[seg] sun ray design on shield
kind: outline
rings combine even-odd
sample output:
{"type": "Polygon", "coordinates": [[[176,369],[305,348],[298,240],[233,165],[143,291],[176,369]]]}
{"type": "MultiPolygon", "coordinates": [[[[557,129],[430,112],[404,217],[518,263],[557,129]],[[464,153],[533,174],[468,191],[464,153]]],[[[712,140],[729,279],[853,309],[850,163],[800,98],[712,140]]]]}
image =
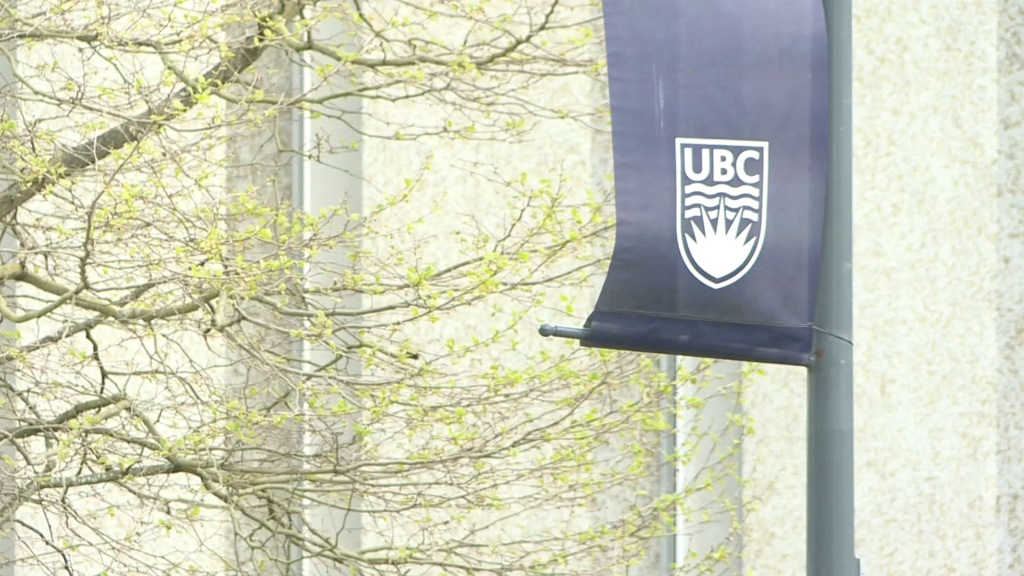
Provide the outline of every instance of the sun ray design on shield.
{"type": "Polygon", "coordinates": [[[751,226],[747,224],[740,232],[740,223],[744,220],[738,212],[733,219],[731,224],[727,224],[727,215],[725,205],[725,199],[721,197],[717,212],[716,225],[712,224],[706,207],[700,206],[703,229],[691,219],[692,235],[686,235],[689,250],[695,264],[714,279],[720,279],[739,269],[748,259],[756,243],[756,238],[748,238],[751,226]]]}

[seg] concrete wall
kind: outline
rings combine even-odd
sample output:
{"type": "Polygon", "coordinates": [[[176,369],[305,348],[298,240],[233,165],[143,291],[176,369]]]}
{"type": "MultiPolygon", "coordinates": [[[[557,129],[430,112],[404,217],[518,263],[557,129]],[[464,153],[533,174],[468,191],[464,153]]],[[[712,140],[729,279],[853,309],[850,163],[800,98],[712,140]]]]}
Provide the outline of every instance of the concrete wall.
{"type": "MultiPolygon", "coordinates": [[[[1021,129],[1024,88],[1024,3],[1017,1],[968,2],[948,0],[901,2],[862,0],[854,3],[855,280],[857,549],[869,574],[1012,575],[1024,572],[1020,497],[1024,492],[1024,420],[1019,361],[1024,312],[1022,229],[1021,129]]],[[[806,390],[803,370],[775,368],[752,386],[748,407],[758,423],[756,435],[745,443],[745,471],[751,493],[761,497],[760,508],[749,512],[746,566],[758,574],[801,574],[804,570],[806,390]]]]}

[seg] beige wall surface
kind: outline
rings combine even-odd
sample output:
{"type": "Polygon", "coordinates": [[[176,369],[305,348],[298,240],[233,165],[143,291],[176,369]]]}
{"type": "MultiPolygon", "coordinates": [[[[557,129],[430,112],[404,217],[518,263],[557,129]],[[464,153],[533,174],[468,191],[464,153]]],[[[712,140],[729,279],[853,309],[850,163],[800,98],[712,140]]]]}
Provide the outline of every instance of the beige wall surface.
{"type": "MultiPolygon", "coordinates": [[[[856,482],[857,548],[869,575],[1024,575],[1022,519],[1024,486],[1024,403],[1018,366],[1024,315],[1024,255],[1020,133],[1024,87],[1024,3],[1017,1],[953,1],[898,2],[865,0],[854,2],[855,288],[856,482]]],[[[804,573],[806,386],[803,370],[775,368],[753,385],[748,406],[757,423],[757,434],[745,443],[745,473],[760,507],[749,513],[745,567],[760,575],[804,573]]]]}

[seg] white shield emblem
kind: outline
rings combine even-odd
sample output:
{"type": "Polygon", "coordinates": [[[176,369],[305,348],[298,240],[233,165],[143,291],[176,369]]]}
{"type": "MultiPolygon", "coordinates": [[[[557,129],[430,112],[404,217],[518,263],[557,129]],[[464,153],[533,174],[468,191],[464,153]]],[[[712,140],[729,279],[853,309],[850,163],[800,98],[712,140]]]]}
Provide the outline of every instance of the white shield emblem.
{"type": "Polygon", "coordinates": [[[755,264],[763,246],[767,225],[769,142],[755,141],[676,138],[677,202],[676,230],[679,250],[688,270],[701,282],[714,290],[739,282],[755,264]]]}

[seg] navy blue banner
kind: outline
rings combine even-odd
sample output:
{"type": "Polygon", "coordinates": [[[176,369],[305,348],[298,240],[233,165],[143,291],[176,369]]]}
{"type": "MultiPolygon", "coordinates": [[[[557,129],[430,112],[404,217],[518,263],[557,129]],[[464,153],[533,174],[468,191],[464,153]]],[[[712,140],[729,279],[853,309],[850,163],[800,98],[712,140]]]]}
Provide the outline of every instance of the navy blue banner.
{"type": "Polygon", "coordinates": [[[593,314],[588,318],[586,346],[798,365],[809,365],[828,172],[828,57],[822,0],[604,0],[616,191],[617,235],[608,275],[593,314]]]}

